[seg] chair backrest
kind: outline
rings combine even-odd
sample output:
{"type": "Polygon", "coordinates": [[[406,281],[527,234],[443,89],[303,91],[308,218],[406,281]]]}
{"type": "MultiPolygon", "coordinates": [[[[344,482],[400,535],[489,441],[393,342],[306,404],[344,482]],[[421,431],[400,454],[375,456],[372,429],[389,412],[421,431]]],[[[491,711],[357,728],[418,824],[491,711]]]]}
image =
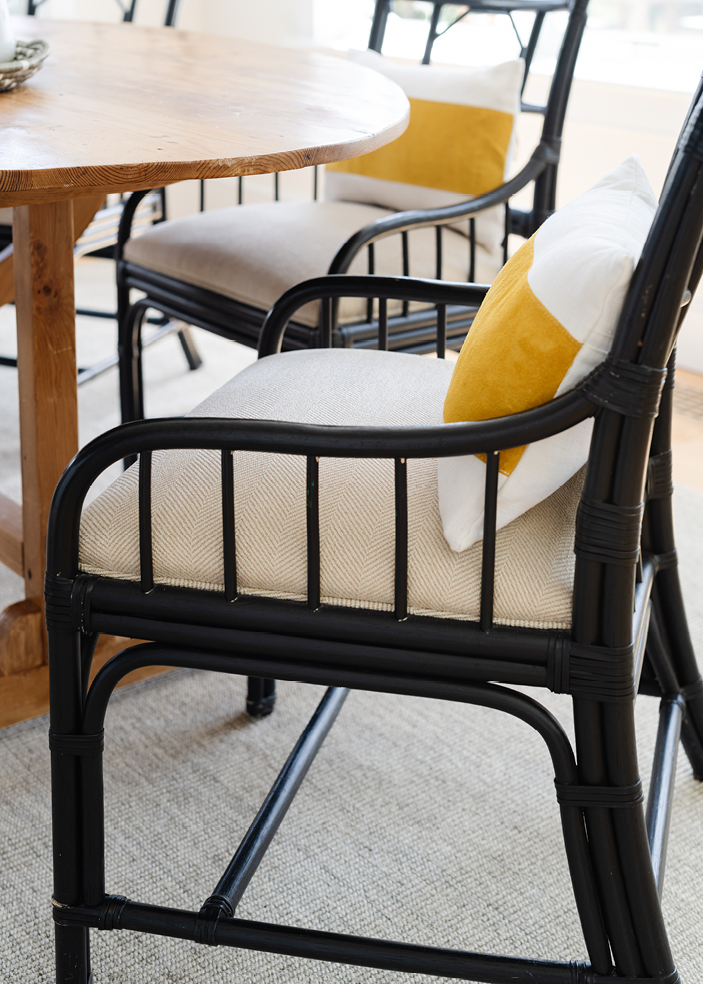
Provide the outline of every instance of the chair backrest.
{"type": "MultiPolygon", "coordinates": [[[[133,22],[136,13],[137,0],[131,0],[126,4],[121,0],[115,0],[122,13],[122,20],[125,22],[133,22]]],[[[180,0],[168,0],[166,12],[164,20],[164,26],[170,27],[175,26],[175,22],[179,6],[180,0]]],[[[47,0],[28,0],[27,14],[33,17],[36,13],[38,8],[44,4],[47,0]]]]}
{"type": "MultiPolygon", "coordinates": [[[[670,529],[671,461],[671,423],[676,339],[703,271],[703,86],[699,86],[673,158],[657,211],[640,260],[632,278],[609,357],[597,373],[598,402],[602,409],[596,418],[582,502],[577,523],[577,556],[573,631],[576,642],[618,649],[630,643],[631,621],[628,617],[628,596],[633,596],[632,565],[627,556],[637,555],[643,500],[645,504],[642,547],[655,556],[667,551],[660,531],[670,529]]],[[[583,388],[589,397],[593,394],[587,381],[583,388]]]]}
{"type": "MultiPolygon", "coordinates": [[[[555,158],[535,181],[533,208],[527,213],[511,208],[511,231],[528,238],[555,209],[558,160],[566,110],[571,88],[576,60],[586,22],[587,0],[478,0],[469,5],[445,0],[421,0],[431,9],[426,43],[422,63],[429,64],[435,41],[470,14],[503,15],[510,20],[520,45],[520,56],[525,60],[524,93],[539,39],[548,14],[567,11],[568,18],[551,83],[548,99],[544,105],[522,102],[521,107],[523,112],[543,114],[544,119],[541,138],[552,150],[555,158]],[[513,14],[526,12],[534,15],[529,37],[525,40],[519,33],[513,14]],[[445,8],[454,9],[457,13],[448,26],[439,31],[441,14],[445,8]]],[[[376,0],[368,48],[382,53],[389,13],[392,9],[393,0],[376,0]]]]}

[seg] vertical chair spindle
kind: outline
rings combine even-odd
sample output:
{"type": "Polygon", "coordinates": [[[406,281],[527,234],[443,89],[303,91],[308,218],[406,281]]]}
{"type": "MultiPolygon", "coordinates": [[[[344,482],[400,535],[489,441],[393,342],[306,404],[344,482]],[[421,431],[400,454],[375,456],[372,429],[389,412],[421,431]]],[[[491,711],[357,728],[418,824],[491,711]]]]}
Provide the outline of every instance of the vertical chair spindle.
{"type": "Polygon", "coordinates": [[[407,606],[408,564],[408,515],[407,492],[407,463],[405,458],[395,458],[395,597],[395,618],[400,621],[406,619],[408,614],[407,606]]]}
{"type": "Polygon", "coordinates": [[[387,298],[381,297],[379,300],[379,335],[378,346],[380,350],[388,351],[388,323],[387,298]]]}
{"type": "Polygon", "coordinates": [[[307,508],[307,598],[308,609],[315,610],[320,607],[320,545],[319,522],[319,459],[315,456],[307,456],[307,463],[306,502],[307,508]]]}
{"type": "Polygon", "coordinates": [[[236,551],[235,530],[234,497],[233,453],[227,450],[221,450],[221,477],[222,499],[223,533],[223,553],[224,587],[226,601],[235,601],[237,594],[236,551]]]}
{"type": "MultiPolygon", "coordinates": [[[[401,232],[402,246],[402,256],[403,276],[407,278],[410,274],[409,249],[409,242],[408,231],[401,232]]],[[[409,310],[409,302],[404,299],[402,307],[402,313],[403,317],[407,317],[409,310]]]]}
{"type": "Polygon", "coordinates": [[[475,219],[470,217],[469,222],[469,273],[468,282],[471,283],[475,282],[475,219]]]}
{"type": "Polygon", "coordinates": [[[277,203],[279,200],[279,173],[274,171],[274,199],[277,203]]]}
{"type": "Polygon", "coordinates": [[[442,226],[436,226],[436,280],[442,280],[442,267],[443,263],[442,250],[442,226]]]}
{"type": "Polygon", "coordinates": [[[152,515],[151,492],[152,457],[151,451],[142,451],[139,456],[138,487],[139,511],[139,541],[141,590],[146,594],[154,588],[153,569],[152,538],[152,515]]]}
{"type": "Polygon", "coordinates": [[[320,301],[321,309],[321,348],[332,348],[332,331],[333,309],[333,298],[324,298],[320,301]]]}
{"type": "Polygon", "coordinates": [[[318,200],[318,165],[314,165],[313,170],[313,200],[316,201],[318,200]]]}
{"type": "Polygon", "coordinates": [[[239,205],[243,204],[243,177],[239,175],[238,180],[238,203],[239,205]]]}
{"type": "MultiPolygon", "coordinates": [[[[375,255],[374,244],[370,243],[367,248],[368,268],[368,275],[374,275],[375,271],[375,255]]],[[[366,320],[368,324],[373,321],[373,298],[367,298],[367,307],[366,320]]]]}
{"type": "Polygon", "coordinates": [[[481,584],[480,617],[481,629],[486,632],[492,631],[493,623],[494,596],[495,576],[495,548],[499,463],[500,457],[498,452],[492,451],[486,454],[486,474],[481,584]]]}
{"type": "Polygon", "coordinates": [[[437,312],[437,325],[436,348],[437,358],[444,359],[446,355],[447,333],[447,313],[446,304],[438,304],[436,308],[437,312]]]}

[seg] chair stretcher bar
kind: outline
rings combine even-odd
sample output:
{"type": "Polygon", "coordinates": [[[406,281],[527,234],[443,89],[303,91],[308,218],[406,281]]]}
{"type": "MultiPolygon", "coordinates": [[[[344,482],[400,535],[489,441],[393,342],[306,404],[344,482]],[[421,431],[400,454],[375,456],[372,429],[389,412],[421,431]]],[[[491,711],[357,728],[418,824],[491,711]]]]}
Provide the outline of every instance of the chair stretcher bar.
{"type": "Polygon", "coordinates": [[[265,854],[315,757],[331,728],[349,692],[346,688],[333,688],[328,689],[283,767],[258,813],[212,894],[203,905],[201,914],[210,909],[218,909],[227,915],[233,915],[237,905],[265,854]]]}

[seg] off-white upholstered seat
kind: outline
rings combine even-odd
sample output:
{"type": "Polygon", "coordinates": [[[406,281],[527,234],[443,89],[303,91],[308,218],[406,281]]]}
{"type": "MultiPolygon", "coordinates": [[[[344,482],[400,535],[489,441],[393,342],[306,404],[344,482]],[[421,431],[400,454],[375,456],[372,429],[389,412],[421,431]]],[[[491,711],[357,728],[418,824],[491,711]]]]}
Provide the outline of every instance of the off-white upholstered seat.
{"type": "MultiPolygon", "coordinates": [[[[266,357],[240,373],[193,411],[193,416],[272,419],[313,423],[398,426],[440,423],[453,363],[397,353],[333,349],[302,351],[266,357]]],[[[323,603],[389,610],[393,607],[394,520],[393,464],[389,460],[321,459],[320,468],[321,584],[323,603]]],[[[297,457],[239,452],[235,456],[235,502],[238,586],[242,593],[303,600],[306,592],[305,460],[297,457]]],[[[580,472],[550,497],[497,533],[495,621],[549,629],[570,627],[573,568],[573,525],[582,479],[580,472]]],[[[207,589],[223,589],[220,454],[206,451],[173,451],[154,454],[152,479],[154,571],[156,582],[207,589]]],[[[481,542],[461,553],[452,552],[443,536],[437,500],[437,468],[435,460],[410,460],[408,468],[409,502],[409,611],[471,620],[478,618],[481,542]]],[[[124,579],[139,580],[137,469],[132,467],[87,508],[82,520],[80,561],[83,571],[124,579]]]]}
{"type": "MultiPolygon", "coordinates": [[[[265,311],[283,292],[302,281],[326,274],[337,251],[356,231],[378,218],[392,214],[388,209],[352,202],[276,202],[223,208],[156,225],[124,245],[125,260],[184,282],[213,291],[265,311]]],[[[469,240],[461,233],[446,229],[443,238],[443,276],[445,280],[467,281],[469,268],[469,240]]],[[[431,279],[436,275],[435,230],[431,228],[413,231],[410,274],[431,279]]],[[[402,269],[401,240],[398,236],[379,241],[375,247],[375,273],[396,276],[402,269]]],[[[494,280],[502,261],[477,243],[475,281],[485,283],[494,280]]],[[[340,303],[340,322],[345,323],[363,320],[367,308],[364,298],[345,298],[340,303]]],[[[300,309],[295,320],[314,328],[318,322],[318,303],[300,309]]],[[[353,261],[349,273],[366,274],[369,268],[365,251],[353,261]]],[[[392,315],[400,305],[388,307],[392,315]]]]}

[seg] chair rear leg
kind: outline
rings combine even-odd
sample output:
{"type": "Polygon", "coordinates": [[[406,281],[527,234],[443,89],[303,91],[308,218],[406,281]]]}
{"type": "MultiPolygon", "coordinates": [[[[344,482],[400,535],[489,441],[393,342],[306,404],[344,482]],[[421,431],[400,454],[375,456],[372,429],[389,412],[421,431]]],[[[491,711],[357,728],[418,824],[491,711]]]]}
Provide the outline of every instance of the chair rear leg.
{"type": "Polygon", "coordinates": [[[653,587],[652,600],[660,637],[660,670],[655,670],[663,694],[668,696],[680,692],[685,700],[685,711],[681,739],[696,778],[703,781],[703,685],[690,636],[678,571],[672,502],[673,492],[671,437],[675,360],[675,351],[669,359],[667,380],[662,395],[659,413],[654,428],[649,466],[643,545],[660,558],[660,568],[653,587]],[[673,679],[666,681],[661,676],[670,676],[673,671],[673,679]]]}
{"type": "Polygon", "coordinates": [[[658,615],[664,651],[672,666],[676,681],[685,701],[685,713],[681,735],[681,739],[696,778],[703,782],[703,683],[697,664],[689,632],[677,568],[673,567],[659,572],[656,583],[655,609],[658,615]]]}
{"type": "Polygon", "coordinates": [[[275,680],[253,677],[249,677],[246,704],[246,709],[250,716],[257,719],[267,716],[273,712],[276,699],[275,680]]]}
{"type": "Polygon", "coordinates": [[[186,358],[190,370],[194,371],[202,366],[202,360],[196,346],[189,326],[184,325],[178,331],[178,338],[186,358]]]}

